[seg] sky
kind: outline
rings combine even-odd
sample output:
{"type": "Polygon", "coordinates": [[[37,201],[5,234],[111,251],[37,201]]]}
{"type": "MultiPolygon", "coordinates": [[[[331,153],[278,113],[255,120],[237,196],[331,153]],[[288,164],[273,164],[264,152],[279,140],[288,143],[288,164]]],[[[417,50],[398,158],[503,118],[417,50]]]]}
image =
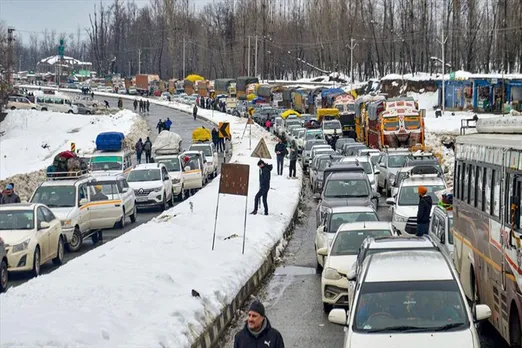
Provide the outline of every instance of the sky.
{"type": "MultiPolygon", "coordinates": [[[[22,36],[22,40],[26,42],[32,32],[41,33],[45,28],[50,31],[55,30],[59,34],[64,32],[75,34],[80,27],[83,36],[86,37],[85,28],[89,28],[89,14],[94,13],[94,4],[99,5],[101,1],[105,4],[110,5],[113,0],[0,0],[0,21],[7,26],[11,26],[15,28],[17,34],[22,36]]],[[[195,3],[197,8],[212,0],[190,0],[195,3]]],[[[132,0],[141,7],[149,3],[149,0],[132,0]]]]}

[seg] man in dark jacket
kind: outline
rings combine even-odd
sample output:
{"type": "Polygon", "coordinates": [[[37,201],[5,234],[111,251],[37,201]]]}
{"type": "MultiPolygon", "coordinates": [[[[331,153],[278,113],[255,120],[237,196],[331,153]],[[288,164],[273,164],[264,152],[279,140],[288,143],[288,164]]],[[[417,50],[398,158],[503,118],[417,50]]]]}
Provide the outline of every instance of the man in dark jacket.
{"type": "Polygon", "coordinates": [[[432,200],[431,196],[427,194],[428,191],[426,187],[422,186],[418,187],[419,200],[417,216],[417,231],[416,236],[422,236],[428,234],[430,219],[432,204],[432,200]]]}
{"type": "Polygon", "coordinates": [[[138,142],[135,144],[135,148],[137,157],[137,163],[140,164],[141,164],[141,158],[143,150],[143,143],[142,138],[139,138],[138,142]]]}
{"type": "Polygon", "coordinates": [[[147,98],[146,103],[146,111],[149,112],[150,112],[150,102],[147,98]]]}
{"type": "Polygon", "coordinates": [[[193,110],[193,117],[195,121],[197,117],[198,108],[197,105],[194,105],[193,110]]]}
{"type": "Polygon", "coordinates": [[[146,163],[152,163],[151,158],[152,147],[152,143],[149,137],[148,136],[143,146],[143,149],[145,153],[146,157],[146,163]]]}
{"type": "Polygon", "coordinates": [[[0,201],[0,204],[8,204],[21,203],[21,201],[19,197],[15,192],[14,194],[14,185],[10,183],[6,185],[5,190],[0,201]]]}
{"type": "Polygon", "coordinates": [[[279,331],[273,328],[265,314],[265,309],[262,303],[255,300],[251,305],[248,314],[248,318],[243,329],[236,334],[234,340],[234,348],[284,348],[284,342],[282,336],[279,331]]]}
{"type": "Polygon", "coordinates": [[[296,176],[296,170],[297,152],[294,146],[290,148],[289,158],[290,162],[289,171],[289,177],[291,178],[295,178],[296,176]]]}
{"type": "Polygon", "coordinates": [[[161,120],[163,119],[159,119],[159,120],[156,127],[158,130],[158,134],[161,133],[161,132],[164,128],[165,126],[163,121],[161,120]]]}
{"type": "Polygon", "coordinates": [[[219,152],[218,144],[219,140],[219,134],[216,128],[213,128],[211,132],[212,137],[212,141],[217,151],[219,152]]]}
{"type": "Polygon", "coordinates": [[[267,198],[268,192],[270,188],[270,183],[271,175],[270,173],[273,168],[273,166],[264,162],[263,160],[258,160],[258,166],[260,170],[260,187],[255,197],[254,209],[250,214],[256,215],[258,210],[259,202],[262,197],[265,210],[265,215],[268,215],[268,209],[267,198]]]}
{"type": "Polygon", "coordinates": [[[287,150],[284,144],[280,138],[278,144],[276,144],[275,149],[275,151],[277,159],[277,172],[278,176],[283,174],[283,170],[284,158],[287,153],[287,150]]]}

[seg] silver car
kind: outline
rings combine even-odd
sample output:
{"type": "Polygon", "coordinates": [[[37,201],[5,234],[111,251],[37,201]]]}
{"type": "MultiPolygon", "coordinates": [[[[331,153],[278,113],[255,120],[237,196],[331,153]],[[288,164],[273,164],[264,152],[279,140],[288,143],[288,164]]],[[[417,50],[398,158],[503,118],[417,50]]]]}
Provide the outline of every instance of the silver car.
{"type": "Polygon", "coordinates": [[[78,109],[78,114],[86,114],[91,115],[89,114],[94,114],[94,109],[93,107],[86,104],[80,102],[80,103],[77,102],[72,105],[76,105],[78,109]]]}

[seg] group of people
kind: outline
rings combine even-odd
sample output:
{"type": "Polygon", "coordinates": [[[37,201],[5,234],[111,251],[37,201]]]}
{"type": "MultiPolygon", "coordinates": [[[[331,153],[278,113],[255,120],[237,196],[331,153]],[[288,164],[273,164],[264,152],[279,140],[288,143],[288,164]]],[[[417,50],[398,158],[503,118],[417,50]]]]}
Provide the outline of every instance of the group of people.
{"type": "Polygon", "coordinates": [[[217,100],[209,97],[198,97],[196,100],[196,104],[205,109],[213,109],[217,111],[226,112],[226,104],[223,98],[217,100]]]}
{"type": "Polygon", "coordinates": [[[8,183],[5,187],[5,188],[0,194],[0,204],[8,204],[21,203],[20,197],[14,192],[15,184],[13,183],[8,183]]]}
{"type": "Polygon", "coordinates": [[[211,132],[212,140],[213,143],[217,151],[218,152],[222,152],[223,154],[226,150],[225,145],[225,138],[223,138],[219,137],[219,133],[217,129],[215,128],[213,128],[211,132]]]}
{"type": "Polygon", "coordinates": [[[164,130],[170,131],[171,125],[172,127],[172,122],[168,116],[167,119],[168,120],[163,121],[160,118],[159,120],[156,127],[158,130],[158,134],[162,132],[164,130]]]}
{"type": "Polygon", "coordinates": [[[145,142],[142,141],[142,138],[139,138],[138,142],[135,145],[136,154],[137,158],[137,163],[141,165],[141,161],[142,153],[145,152],[145,157],[146,163],[152,163],[152,143],[149,137],[147,137],[145,142]]]}
{"type": "Polygon", "coordinates": [[[139,112],[141,113],[150,112],[150,102],[147,98],[146,100],[140,99],[139,101],[136,99],[134,99],[133,103],[134,111],[136,112],[138,109],[139,106],[139,112]]]}

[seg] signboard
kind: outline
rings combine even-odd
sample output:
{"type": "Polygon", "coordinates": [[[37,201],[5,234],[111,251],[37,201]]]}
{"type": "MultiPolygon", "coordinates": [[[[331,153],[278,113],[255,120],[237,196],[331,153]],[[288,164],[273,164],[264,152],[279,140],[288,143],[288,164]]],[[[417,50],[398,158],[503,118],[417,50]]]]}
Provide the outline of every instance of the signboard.
{"type": "Polygon", "coordinates": [[[220,138],[231,138],[230,125],[230,123],[226,122],[220,122],[218,126],[218,133],[220,138]]]}
{"type": "Polygon", "coordinates": [[[267,146],[264,140],[264,138],[261,138],[258,144],[253,152],[252,151],[251,157],[255,157],[267,159],[271,159],[272,158],[269,151],[267,146]]]}
{"type": "Polygon", "coordinates": [[[224,163],[221,167],[221,174],[219,186],[219,194],[226,194],[244,196],[248,196],[249,182],[249,171],[250,167],[249,165],[224,163]]]}

